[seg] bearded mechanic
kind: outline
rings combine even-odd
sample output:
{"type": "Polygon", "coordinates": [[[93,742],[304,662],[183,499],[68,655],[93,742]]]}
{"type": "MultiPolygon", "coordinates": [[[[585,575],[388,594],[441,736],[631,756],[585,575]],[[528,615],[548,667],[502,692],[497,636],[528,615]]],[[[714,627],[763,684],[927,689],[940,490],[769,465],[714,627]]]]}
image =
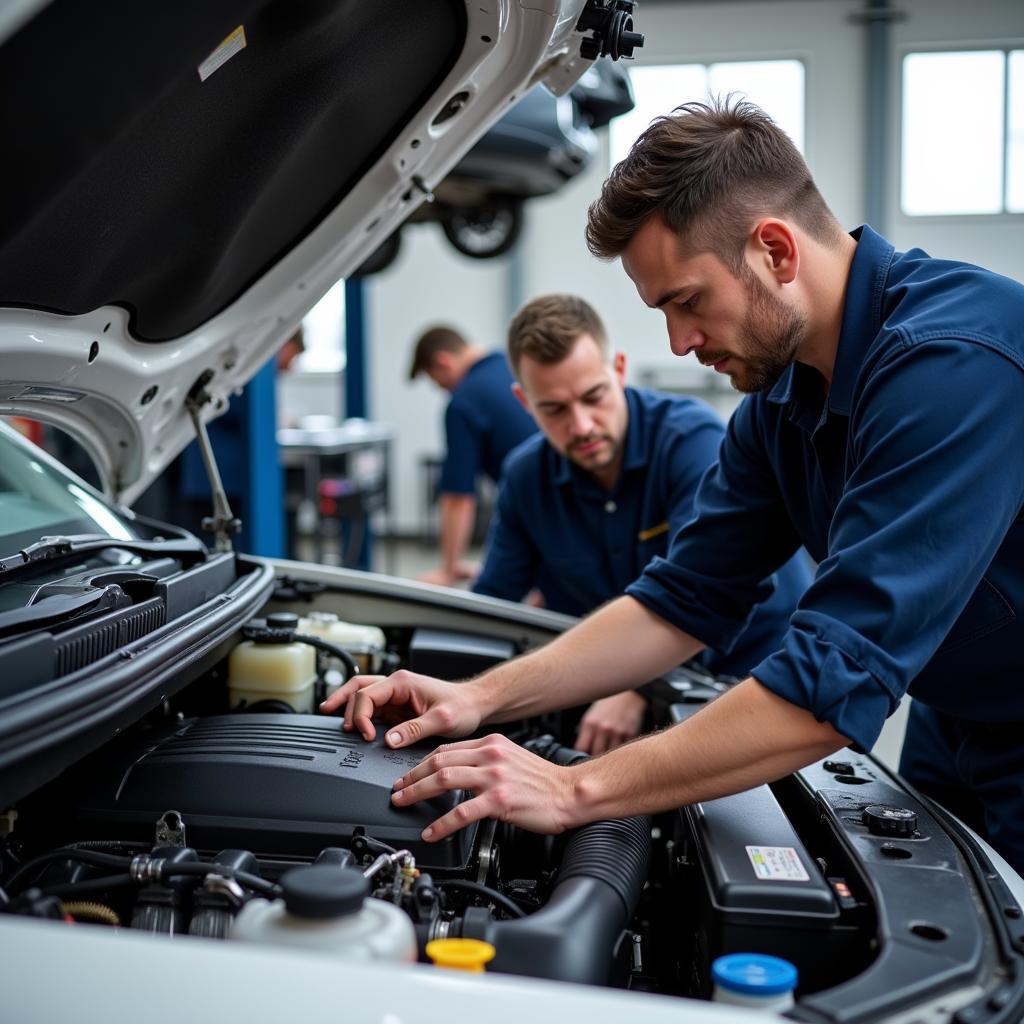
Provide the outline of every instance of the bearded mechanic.
{"type": "Polygon", "coordinates": [[[496,736],[448,744],[398,780],[392,799],[399,807],[459,787],[475,795],[424,830],[424,838],[437,841],[472,820],[493,816],[536,831],[555,832],[596,819],[659,811],[728,794],[779,778],[851,742],[868,750],[905,692],[913,696],[900,772],[974,827],[1020,872],[1024,870],[1024,688],[1020,685],[1024,640],[1024,286],[972,265],[931,258],[919,249],[900,253],[866,225],[846,235],[830,212],[793,143],[759,109],[744,103],[687,104],[653,123],[609,177],[589,214],[587,244],[602,259],[619,256],[642,301],[666,316],[671,348],[724,372],[746,397],[729,424],[717,468],[702,481],[694,518],[625,594],[543,648],[458,685],[406,673],[345,684],[330,706],[345,702],[346,726],[372,738],[374,711],[413,715],[386,733],[392,747],[432,735],[466,735],[485,721],[505,722],[634,687],[707,646],[728,647],[766,576],[802,543],[819,564],[777,651],[752,668],[750,676],[685,722],[572,768],[557,767],[496,736]]]}

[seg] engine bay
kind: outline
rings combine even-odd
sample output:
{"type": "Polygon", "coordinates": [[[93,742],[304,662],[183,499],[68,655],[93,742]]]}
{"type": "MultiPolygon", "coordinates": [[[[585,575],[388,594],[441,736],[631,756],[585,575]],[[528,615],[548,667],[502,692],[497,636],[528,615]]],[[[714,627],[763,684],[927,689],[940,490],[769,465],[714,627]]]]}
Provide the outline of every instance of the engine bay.
{"type": "MultiPolygon", "coordinates": [[[[223,641],[214,657],[192,667],[182,688],[8,811],[0,851],[0,880],[9,913],[180,937],[231,942],[249,937],[258,911],[295,903],[312,919],[328,918],[334,896],[306,882],[359,877],[373,908],[385,902],[400,911],[418,960],[428,963],[427,944],[452,937],[482,940],[495,950],[489,971],[702,999],[711,998],[711,962],[726,953],[762,952],[787,958],[798,970],[797,1006],[803,1019],[838,1020],[860,1005],[868,1021],[893,1002],[905,1002],[927,979],[942,976],[950,1005],[969,1006],[992,993],[980,977],[1005,977],[1005,955],[981,906],[1001,899],[977,884],[969,846],[955,840],[939,814],[868,757],[849,750],[773,784],[662,815],[597,822],[561,836],[537,836],[496,821],[481,821],[435,844],[421,840],[424,827],[470,795],[459,792],[401,809],[389,801],[394,780],[433,751],[434,741],[398,751],[343,731],[341,718],[312,714],[311,709],[354,670],[389,672],[402,666],[449,679],[462,679],[526,649],[509,632],[397,623],[401,612],[360,623],[309,608],[309,597],[279,585],[273,602],[223,641]]],[[[650,728],[666,728],[698,711],[728,685],[687,666],[645,687],[650,728]]],[[[578,712],[504,725],[501,731],[536,754],[568,766],[587,756],[571,748],[578,712]]],[[[374,941],[367,936],[349,950],[357,958],[374,959],[374,941]]]]}

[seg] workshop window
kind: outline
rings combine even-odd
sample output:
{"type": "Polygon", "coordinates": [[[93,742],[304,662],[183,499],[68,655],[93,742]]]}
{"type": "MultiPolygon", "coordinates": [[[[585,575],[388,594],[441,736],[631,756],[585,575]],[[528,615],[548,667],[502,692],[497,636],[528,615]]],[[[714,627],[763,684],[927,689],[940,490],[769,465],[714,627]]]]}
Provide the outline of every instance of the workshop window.
{"type": "Polygon", "coordinates": [[[634,141],[655,117],[669,112],[684,102],[737,94],[763,108],[790,136],[800,151],[804,151],[805,93],[805,70],[802,62],[794,59],[778,60],[758,60],[633,67],[630,72],[636,104],[632,111],[613,120],[610,125],[610,156],[612,166],[626,156],[634,141]]]}
{"type": "Polygon", "coordinates": [[[301,365],[304,370],[326,372],[339,372],[344,369],[346,360],[345,339],[345,282],[339,280],[305,316],[302,323],[304,341],[306,348],[301,365]]]}
{"type": "Polygon", "coordinates": [[[913,216],[990,215],[1024,212],[1024,50],[987,50],[910,53],[903,59],[901,193],[902,213],[913,216]]]}

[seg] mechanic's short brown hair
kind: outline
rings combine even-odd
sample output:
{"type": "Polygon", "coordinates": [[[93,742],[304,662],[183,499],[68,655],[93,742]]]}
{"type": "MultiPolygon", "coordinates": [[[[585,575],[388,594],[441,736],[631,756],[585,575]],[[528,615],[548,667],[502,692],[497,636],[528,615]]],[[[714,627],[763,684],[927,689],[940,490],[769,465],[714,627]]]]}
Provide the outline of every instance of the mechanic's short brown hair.
{"type": "Polygon", "coordinates": [[[804,159],[789,137],[757,105],[729,99],[686,103],[671,114],[657,118],[637,139],[627,156],[614,167],[596,201],[589,207],[586,240],[591,253],[606,260],[620,256],[638,229],[654,214],[677,234],[684,252],[712,251],[735,273],[740,273],[748,233],[762,216],[790,217],[814,239],[828,246],[838,246],[843,231],[819,193],[804,159]]]}
{"type": "Polygon", "coordinates": [[[467,348],[469,343],[458,331],[446,326],[435,326],[424,332],[416,342],[409,372],[409,380],[415,379],[420,373],[429,369],[436,354],[440,352],[458,353],[467,348]]]}
{"type": "Polygon", "coordinates": [[[508,333],[508,359],[514,374],[518,378],[520,361],[524,355],[542,364],[555,364],[566,358],[581,335],[590,334],[604,351],[607,347],[607,337],[603,322],[595,310],[582,297],[566,294],[551,294],[536,298],[523,307],[512,320],[508,333]]]}

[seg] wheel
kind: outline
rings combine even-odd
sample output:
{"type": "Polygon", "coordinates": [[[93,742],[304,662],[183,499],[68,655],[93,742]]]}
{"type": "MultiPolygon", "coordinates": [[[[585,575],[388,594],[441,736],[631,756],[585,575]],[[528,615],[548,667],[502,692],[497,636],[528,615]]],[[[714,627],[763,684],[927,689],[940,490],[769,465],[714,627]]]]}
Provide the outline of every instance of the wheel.
{"type": "Polygon", "coordinates": [[[518,240],[523,224],[522,201],[500,198],[491,200],[482,206],[470,208],[453,208],[441,218],[441,225],[446,236],[455,249],[464,255],[477,259],[493,258],[508,252],[518,240]]]}

